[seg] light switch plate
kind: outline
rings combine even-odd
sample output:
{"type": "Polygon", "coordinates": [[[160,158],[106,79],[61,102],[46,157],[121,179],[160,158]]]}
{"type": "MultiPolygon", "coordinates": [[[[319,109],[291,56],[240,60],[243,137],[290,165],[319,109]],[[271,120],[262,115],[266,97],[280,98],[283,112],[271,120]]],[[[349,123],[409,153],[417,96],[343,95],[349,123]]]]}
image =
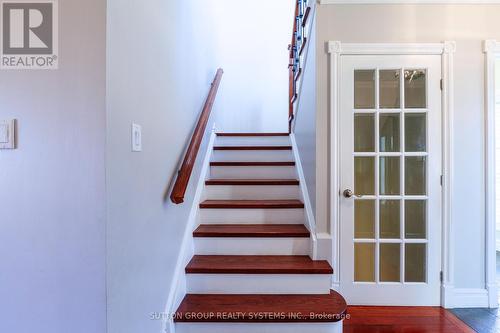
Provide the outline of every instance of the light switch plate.
{"type": "Polygon", "coordinates": [[[9,120],[0,120],[0,149],[14,149],[16,146],[15,137],[16,123],[17,122],[13,119],[9,120]]]}
{"type": "Polygon", "coordinates": [[[132,141],[132,151],[135,152],[141,152],[142,150],[142,128],[140,125],[136,124],[132,124],[132,131],[131,135],[132,141]]]}

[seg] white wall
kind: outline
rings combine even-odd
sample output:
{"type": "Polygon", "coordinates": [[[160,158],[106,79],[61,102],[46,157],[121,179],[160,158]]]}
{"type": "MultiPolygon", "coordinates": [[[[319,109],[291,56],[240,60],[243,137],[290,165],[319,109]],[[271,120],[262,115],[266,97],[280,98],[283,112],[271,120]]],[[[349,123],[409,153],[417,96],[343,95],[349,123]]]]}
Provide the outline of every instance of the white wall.
{"type": "MultiPolygon", "coordinates": [[[[162,324],[161,320],[150,320],[150,313],[164,311],[192,200],[194,187],[199,176],[199,160],[191,179],[184,205],[173,205],[168,197],[170,184],[176,174],[179,161],[199,115],[219,63],[215,59],[213,44],[214,24],[212,10],[214,1],[186,0],[182,1],[166,0],[108,0],[107,71],[108,75],[107,92],[107,247],[108,333],[160,333],[162,324]],[[143,149],[142,153],[131,153],[130,128],[132,121],[142,125],[143,149]]],[[[201,152],[207,147],[205,139],[201,152]]]]}
{"type": "MultiPolygon", "coordinates": [[[[455,288],[485,288],[485,218],[484,149],[484,55],[482,51],[482,40],[487,39],[500,39],[500,5],[320,5],[318,9],[317,47],[318,51],[318,118],[328,119],[328,55],[325,49],[325,43],[330,40],[339,40],[343,42],[439,42],[452,39],[458,43],[455,58],[455,91],[454,132],[456,133],[454,145],[455,158],[453,162],[455,177],[455,189],[453,203],[453,227],[455,231],[455,288]]],[[[327,140],[327,122],[325,121],[322,129],[318,129],[327,140]]],[[[327,147],[317,155],[327,157],[327,147]]],[[[320,174],[317,178],[326,179],[328,174],[320,174]]],[[[319,209],[328,210],[326,205],[319,209]]]]}
{"type": "Polygon", "coordinates": [[[220,113],[217,123],[218,128],[224,131],[275,132],[288,132],[288,55],[287,47],[290,43],[293,25],[294,8],[294,0],[277,0],[261,2],[255,2],[244,0],[218,0],[213,3],[217,36],[216,46],[220,66],[224,68],[226,74],[219,99],[220,113]]]}
{"type": "Polygon", "coordinates": [[[0,332],[30,333],[34,332],[49,333],[104,333],[106,328],[105,279],[105,84],[105,26],[106,6],[104,0],[59,0],[59,27],[60,69],[53,71],[0,71],[0,119],[18,118],[19,145],[17,150],[0,150],[0,332]]]}

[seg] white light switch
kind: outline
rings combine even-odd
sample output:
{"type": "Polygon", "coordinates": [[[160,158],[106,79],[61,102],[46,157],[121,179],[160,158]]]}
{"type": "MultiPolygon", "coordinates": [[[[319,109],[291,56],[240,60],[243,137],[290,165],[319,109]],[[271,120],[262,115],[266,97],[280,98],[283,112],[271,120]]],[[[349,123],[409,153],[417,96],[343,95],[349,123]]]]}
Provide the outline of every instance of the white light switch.
{"type": "Polygon", "coordinates": [[[0,149],[14,149],[15,147],[15,120],[0,120],[0,149]]]}
{"type": "Polygon", "coordinates": [[[9,139],[9,126],[6,124],[0,124],[0,143],[8,143],[9,139]]]}
{"type": "Polygon", "coordinates": [[[132,124],[132,134],[131,132],[132,138],[132,151],[135,152],[141,152],[142,150],[142,129],[140,125],[136,124],[132,124]]]}

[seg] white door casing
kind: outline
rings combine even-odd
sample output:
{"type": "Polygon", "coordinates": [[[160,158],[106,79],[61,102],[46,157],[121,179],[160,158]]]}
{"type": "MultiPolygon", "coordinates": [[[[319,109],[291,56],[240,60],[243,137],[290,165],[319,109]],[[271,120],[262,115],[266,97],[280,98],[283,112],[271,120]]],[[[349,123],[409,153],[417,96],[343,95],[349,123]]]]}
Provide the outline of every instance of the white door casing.
{"type": "Polygon", "coordinates": [[[498,287],[496,281],[496,244],[499,240],[496,237],[496,199],[496,181],[496,149],[498,149],[495,144],[498,128],[495,128],[496,116],[496,105],[497,101],[496,92],[496,64],[500,57],[500,43],[494,40],[485,40],[483,50],[485,54],[485,85],[486,89],[485,114],[485,164],[486,168],[485,173],[486,197],[486,223],[485,227],[486,237],[486,289],[488,293],[488,306],[492,308],[498,307],[498,287]]]}
{"type": "MultiPolygon", "coordinates": [[[[340,93],[344,83],[341,78],[343,60],[350,56],[365,56],[372,55],[371,59],[381,59],[387,56],[402,59],[417,59],[421,56],[431,56],[433,64],[438,73],[430,76],[437,76],[439,90],[439,78],[443,80],[441,97],[428,97],[439,102],[433,102],[440,116],[434,121],[429,121],[428,136],[432,131],[442,138],[442,144],[430,148],[433,157],[429,165],[439,166],[427,175],[429,183],[438,179],[438,185],[442,174],[442,190],[438,188],[442,195],[436,194],[436,189],[429,191],[429,197],[438,197],[437,202],[442,203],[442,208],[435,204],[431,204],[428,215],[438,222],[439,226],[431,225],[429,231],[436,229],[428,240],[432,257],[431,267],[427,270],[426,281],[432,285],[426,295],[418,295],[401,300],[404,296],[403,284],[387,283],[382,284],[387,292],[380,292],[382,297],[372,297],[371,301],[367,297],[356,300],[360,304],[423,304],[440,304],[446,307],[453,307],[453,237],[451,219],[451,199],[453,174],[451,169],[452,151],[453,70],[453,54],[455,50],[455,42],[424,44],[346,44],[336,41],[329,42],[330,64],[330,77],[331,163],[330,192],[331,206],[330,213],[333,244],[332,260],[335,266],[333,288],[344,290],[346,276],[353,280],[353,273],[346,273],[345,269],[352,271],[352,262],[350,269],[344,267],[346,263],[344,254],[346,250],[344,243],[350,238],[343,239],[341,244],[341,209],[344,204],[349,209],[350,204],[351,216],[355,199],[343,200],[340,192],[342,188],[340,168],[342,159],[340,153],[342,142],[341,129],[345,126],[340,121],[342,106],[340,93]],[[438,281],[442,269],[442,283],[438,281]],[[399,298],[399,301],[390,300],[391,297],[399,298]],[[441,293],[438,292],[441,285],[441,293]]],[[[355,294],[366,296],[371,290],[357,287],[355,294]]],[[[415,63],[398,65],[403,68],[407,65],[414,69],[428,67],[415,63]]],[[[351,247],[347,246],[351,257],[353,251],[352,237],[353,229],[351,221],[350,237],[351,247]]],[[[417,293],[418,286],[412,286],[406,290],[408,294],[417,293]]],[[[396,69],[398,64],[378,64],[382,67],[396,69]]],[[[403,274],[403,255],[401,251],[401,274],[403,274]]],[[[428,88],[434,90],[437,83],[433,82],[428,88]]],[[[371,64],[372,69],[377,65],[371,64]]]]}

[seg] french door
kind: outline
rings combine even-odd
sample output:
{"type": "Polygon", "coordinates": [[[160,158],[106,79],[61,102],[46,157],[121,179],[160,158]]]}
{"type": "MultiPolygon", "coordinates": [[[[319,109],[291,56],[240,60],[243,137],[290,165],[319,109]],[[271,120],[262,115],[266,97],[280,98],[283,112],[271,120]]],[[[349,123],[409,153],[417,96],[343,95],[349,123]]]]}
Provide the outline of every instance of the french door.
{"type": "Polygon", "coordinates": [[[340,113],[339,117],[340,125],[340,287],[349,304],[394,305],[440,305],[441,227],[441,57],[432,55],[418,56],[353,56],[341,56],[340,113]]]}

